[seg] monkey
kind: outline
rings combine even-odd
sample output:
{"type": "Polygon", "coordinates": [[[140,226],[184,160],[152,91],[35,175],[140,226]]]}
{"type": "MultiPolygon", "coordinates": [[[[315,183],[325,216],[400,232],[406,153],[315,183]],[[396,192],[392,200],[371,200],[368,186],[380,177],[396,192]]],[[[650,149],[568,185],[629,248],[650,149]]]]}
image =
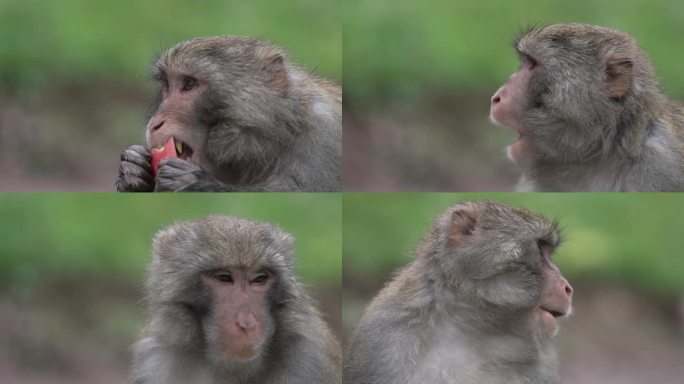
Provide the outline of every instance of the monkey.
{"type": "Polygon", "coordinates": [[[341,87],[300,68],[291,62],[284,50],[262,39],[236,36],[216,36],[198,38],[182,42],[160,55],[154,63],[152,77],[159,85],[151,117],[146,128],[147,147],[134,144],[122,152],[116,185],[118,191],[140,192],[151,191],[340,191],[342,92],[341,87]],[[177,156],[161,160],[157,176],[152,173],[150,148],[161,147],[170,137],[175,139],[177,156]]]}
{"type": "Polygon", "coordinates": [[[517,191],[684,191],[684,107],[668,99],[661,90],[650,60],[629,34],[608,27],[570,23],[532,28],[513,42],[521,61],[519,69],[499,88],[491,99],[490,118],[493,122],[513,129],[519,136],[507,150],[509,158],[521,169],[523,174],[517,187],[517,191]]]}
{"type": "Polygon", "coordinates": [[[452,206],[437,218],[416,249],[416,258],[392,279],[367,306],[348,344],[343,365],[343,381],[348,384],[543,384],[559,383],[556,355],[551,342],[557,332],[557,319],[571,312],[572,288],[551,260],[551,254],[560,243],[560,235],[556,224],[526,210],[491,201],[465,201],[452,206]]]}
{"type": "Polygon", "coordinates": [[[341,384],[341,349],[325,324],[313,301],[300,284],[293,270],[293,237],[274,225],[234,217],[214,215],[197,220],[177,223],[159,232],[153,239],[153,257],[150,263],[146,285],[147,321],[141,338],[133,347],[133,382],[137,384],[179,384],[183,383],[210,384],[286,384],[307,383],[318,384],[341,384]]]}

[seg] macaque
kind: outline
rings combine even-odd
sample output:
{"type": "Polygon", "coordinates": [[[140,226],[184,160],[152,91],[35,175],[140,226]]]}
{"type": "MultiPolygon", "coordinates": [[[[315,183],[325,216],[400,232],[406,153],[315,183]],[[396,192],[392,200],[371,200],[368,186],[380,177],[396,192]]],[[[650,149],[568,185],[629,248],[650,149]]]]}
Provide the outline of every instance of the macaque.
{"type": "Polygon", "coordinates": [[[290,62],[285,51],[261,39],[232,36],[201,37],[182,42],[162,54],[153,65],[153,77],[159,85],[153,114],[146,127],[147,146],[133,145],[122,152],[117,183],[117,191],[340,191],[342,92],[339,86],[320,78],[290,62]],[[161,160],[157,174],[152,171],[150,148],[162,147],[171,136],[175,139],[176,156],[161,160]]]}
{"type": "Polygon", "coordinates": [[[553,337],[557,332],[557,320],[571,312],[572,288],[550,259],[560,240],[556,225],[528,211],[492,201],[472,201],[453,205],[438,218],[417,248],[415,260],[399,272],[369,304],[351,338],[346,354],[343,371],[344,384],[559,384],[556,355],[552,343],[553,337]]]}
{"type": "Polygon", "coordinates": [[[322,319],[312,300],[299,283],[293,271],[292,237],[273,225],[224,216],[211,216],[195,221],[177,223],[157,234],[154,239],[153,252],[146,288],[148,317],[142,338],[134,345],[133,382],[137,384],[284,384],[307,383],[316,384],[341,383],[341,354],[339,346],[322,319]]]}
{"type": "Polygon", "coordinates": [[[653,68],[647,56],[632,37],[623,32],[600,26],[577,24],[558,24],[531,29],[515,41],[514,46],[523,64],[491,98],[491,120],[514,130],[519,137],[508,149],[508,157],[521,168],[523,175],[518,186],[518,191],[684,191],[684,108],[679,104],[669,101],[660,88],[653,68]]]}

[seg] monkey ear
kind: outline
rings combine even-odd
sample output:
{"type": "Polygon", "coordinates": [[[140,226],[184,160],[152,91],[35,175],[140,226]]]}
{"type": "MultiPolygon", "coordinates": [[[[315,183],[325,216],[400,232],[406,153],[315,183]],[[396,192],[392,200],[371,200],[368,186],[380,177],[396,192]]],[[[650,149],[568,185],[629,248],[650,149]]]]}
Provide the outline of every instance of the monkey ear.
{"type": "Polygon", "coordinates": [[[633,63],[630,59],[616,56],[608,57],[605,70],[606,75],[605,88],[606,93],[609,97],[618,99],[623,97],[629,90],[632,86],[633,72],[632,73],[633,63]]]}
{"type": "Polygon", "coordinates": [[[264,64],[263,69],[266,73],[266,85],[281,95],[285,95],[289,84],[287,69],[285,65],[285,56],[280,52],[273,52],[266,56],[263,62],[264,64]]]}
{"type": "Polygon", "coordinates": [[[462,209],[458,209],[451,214],[451,221],[449,229],[449,238],[452,245],[456,246],[461,244],[467,237],[472,235],[474,231],[476,223],[476,219],[472,215],[472,214],[462,209]]]}

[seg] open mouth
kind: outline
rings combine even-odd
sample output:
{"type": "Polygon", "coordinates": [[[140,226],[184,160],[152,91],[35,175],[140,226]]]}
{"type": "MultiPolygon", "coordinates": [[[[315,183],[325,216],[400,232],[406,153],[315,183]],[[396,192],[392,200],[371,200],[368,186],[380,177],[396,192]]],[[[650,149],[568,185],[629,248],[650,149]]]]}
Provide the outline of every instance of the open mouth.
{"type": "Polygon", "coordinates": [[[166,143],[150,149],[152,157],[151,162],[153,174],[157,174],[158,165],[163,159],[176,157],[192,163],[196,164],[194,157],[193,159],[194,152],[193,148],[186,143],[171,136],[166,139],[166,143]]]}
{"type": "Polygon", "coordinates": [[[189,162],[194,152],[192,148],[186,143],[174,138],[175,146],[176,153],[178,157],[189,162]]]}

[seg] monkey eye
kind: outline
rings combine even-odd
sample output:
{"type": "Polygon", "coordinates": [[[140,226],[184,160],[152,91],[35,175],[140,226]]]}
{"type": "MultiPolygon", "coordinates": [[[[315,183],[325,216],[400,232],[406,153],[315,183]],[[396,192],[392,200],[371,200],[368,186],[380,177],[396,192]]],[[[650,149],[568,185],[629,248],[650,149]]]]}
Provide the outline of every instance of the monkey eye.
{"type": "Polygon", "coordinates": [[[263,270],[259,270],[259,271],[255,273],[255,274],[250,281],[250,284],[261,285],[265,283],[268,280],[269,276],[267,272],[263,270]]]}
{"type": "Polygon", "coordinates": [[[161,88],[163,93],[167,93],[169,88],[169,84],[167,79],[166,77],[162,77],[160,80],[161,84],[161,88]]]}
{"type": "Polygon", "coordinates": [[[522,54],[522,59],[523,67],[529,70],[531,70],[538,66],[538,62],[533,58],[526,54],[522,54]]]}
{"type": "Polygon", "coordinates": [[[233,283],[233,279],[232,275],[229,271],[221,270],[220,271],[216,271],[213,275],[213,277],[217,280],[221,282],[229,283],[233,283]]]}
{"type": "Polygon", "coordinates": [[[186,92],[190,91],[196,87],[197,85],[197,80],[194,78],[189,76],[185,76],[183,79],[183,83],[182,85],[181,92],[186,92]]]}
{"type": "Polygon", "coordinates": [[[543,239],[537,239],[536,241],[539,251],[539,252],[543,259],[548,260],[550,256],[552,245],[547,241],[543,239]]]}

